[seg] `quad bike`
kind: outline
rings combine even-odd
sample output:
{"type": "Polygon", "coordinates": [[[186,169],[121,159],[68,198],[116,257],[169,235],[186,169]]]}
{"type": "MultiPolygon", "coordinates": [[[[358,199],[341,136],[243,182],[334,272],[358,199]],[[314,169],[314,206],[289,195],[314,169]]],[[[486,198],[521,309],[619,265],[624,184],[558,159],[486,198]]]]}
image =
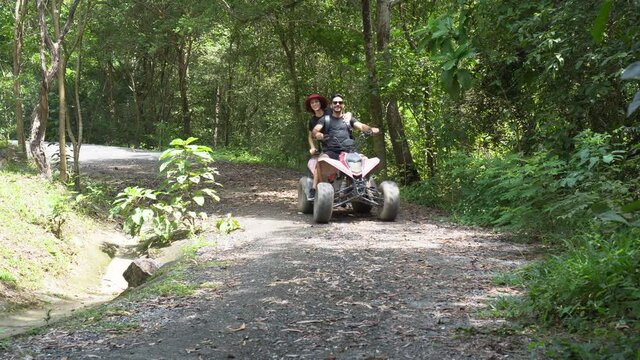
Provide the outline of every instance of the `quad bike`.
{"type": "MultiPolygon", "coordinates": [[[[350,204],[354,213],[364,214],[369,213],[373,207],[379,207],[378,218],[384,221],[394,221],[398,215],[399,207],[399,189],[395,182],[385,181],[378,187],[371,175],[381,161],[376,157],[368,158],[356,152],[352,139],[347,139],[350,143],[346,144],[349,151],[340,153],[338,160],[327,158],[322,158],[316,161],[325,162],[337,170],[337,175],[328,182],[320,182],[317,186],[316,194],[314,199],[310,199],[310,191],[312,187],[312,179],[307,176],[300,178],[298,186],[298,208],[300,212],[307,214],[313,213],[313,220],[318,223],[327,223],[331,218],[333,209],[346,207],[350,204]]],[[[315,165],[316,159],[311,159],[307,165],[312,174],[316,171],[315,165]]],[[[372,135],[363,133],[362,137],[372,135]]]]}

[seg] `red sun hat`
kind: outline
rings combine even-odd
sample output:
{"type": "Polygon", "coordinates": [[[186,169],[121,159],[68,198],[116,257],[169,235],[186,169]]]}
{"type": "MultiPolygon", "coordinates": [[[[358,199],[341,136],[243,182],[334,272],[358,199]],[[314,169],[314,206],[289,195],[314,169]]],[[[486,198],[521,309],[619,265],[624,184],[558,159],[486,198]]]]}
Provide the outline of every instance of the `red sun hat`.
{"type": "Polygon", "coordinates": [[[306,110],[311,113],[314,113],[309,103],[313,100],[319,100],[321,105],[321,109],[325,109],[326,108],[328,104],[328,100],[324,97],[316,93],[308,96],[305,101],[304,104],[306,110]]]}

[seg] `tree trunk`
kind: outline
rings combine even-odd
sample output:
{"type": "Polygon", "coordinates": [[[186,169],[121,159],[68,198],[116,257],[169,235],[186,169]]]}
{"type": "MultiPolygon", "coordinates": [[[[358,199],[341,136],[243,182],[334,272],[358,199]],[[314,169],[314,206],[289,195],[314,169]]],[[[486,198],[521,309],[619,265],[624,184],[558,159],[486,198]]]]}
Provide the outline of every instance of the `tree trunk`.
{"type": "MultiPolygon", "coordinates": [[[[75,187],[77,191],[81,191],[81,186],[79,162],[79,157],[83,139],[83,121],[81,109],[79,85],[80,81],[81,61],[81,48],[80,46],[76,60],[76,67],[75,69],[76,73],[74,85],[77,123],[77,140],[74,136],[70,126],[69,117],[67,117],[67,130],[73,145],[73,151],[74,163],[73,161],[74,179],[75,187]]],[[[82,34],[80,34],[80,45],[82,42],[82,34]]]]}
{"type": "MultiPolygon", "coordinates": [[[[403,184],[409,184],[419,181],[419,175],[415,167],[405,134],[404,127],[395,96],[392,95],[387,97],[387,119],[389,127],[389,132],[392,144],[395,160],[401,174],[401,180],[403,184]]],[[[392,68],[391,57],[388,51],[388,46],[390,38],[390,24],[391,6],[398,2],[390,0],[377,0],[377,48],[388,68],[392,68]]]]}
{"type": "Polygon", "coordinates": [[[186,137],[190,137],[192,132],[191,125],[191,116],[189,103],[187,89],[188,91],[188,71],[191,52],[193,39],[188,35],[187,38],[183,40],[177,50],[178,52],[178,60],[179,82],[181,98],[183,122],[183,131],[186,137]]]}
{"type": "Polygon", "coordinates": [[[136,135],[135,142],[140,143],[140,139],[139,137],[142,119],[142,107],[140,99],[138,95],[138,90],[134,72],[136,70],[131,70],[129,73],[129,77],[130,83],[129,88],[132,92],[135,108],[135,118],[134,131],[136,135]]]}
{"type": "Polygon", "coordinates": [[[36,0],[38,12],[40,32],[40,52],[41,80],[39,100],[32,114],[32,120],[29,141],[29,149],[38,167],[42,174],[49,178],[51,177],[51,169],[45,151],[43,143],[46,131],[48,116],[48,93],[50,84],[57,73],[60,62],[60,48],[65,36],[69,31],[75,12],[80,0],[75,0],[70,9],[68,18],[64,28],[60,33],[56,42],[52,42],[48,35],[45,17],[45,0],[36,0]],[[45,52],[48,49],[51,60],[51,67],[47,70],[47,61],[45,52]]]}
{"type": "Polygon", "coordinates": [[[219,86],[216,86],[215,89],[214,99],[213,116],[213,146],[216,150],[218,147],[219,127],[220,109],[221,95],[219,86]]]}
{"type": "MultiPolygon", "coordinates": [[[[68,178],[67,173],[66,142],[66,133],[67,113],[66,94],[65,81],[66,63],[63,57],[60,58],[60,64],[57,73],[58,81],[59,103],[59,155],[59,162],[60,180],[65,184],[68,178]]],[[[53,17],[54,32],[57,39],[60,35],[60,23],[59,25],[60,9],[58,6],[58,1],[52,0],[51,3],[53,17]]],[[[62,1],[60,0],[60,8],[62,5],[62,1]]],[[[59,51],[63,50],[61,45],[59,51]]]]}
{"type": "Polygon", "coordinates": [[[26,149],[24,125],[23,105],[21,95],[20,76],[22,64],[22,50],[24,35],[24,18],[27,12],[27,0],[16,0],[15,15],[14,40],[13,67],[13,74],[14,78],[13,83],[13,87],[15,102],[16,126],[17,136],[20,152],[26,156],[26,149]]]}
{"type": "MultiPolygon", "coordinates": [[[[300,122],[303,117],[301,105],[302,101],[301,90],[301,82],[299,78],[297,66],[295,34],[295,23],[290,19],[287,20],[287,27],[286,31],[281,26],[277,17],[274,26],[275,24],[276,31],[286,56],[287,62],[287,66],[291,82],[292,93],[291,104],[293,119],[292,119],[294,128],[300,130],[295,133],[295,140],[300,140],[294,148],[302,144],[302,141],[306,139],[307,130],[305,126],[297,126],[304,123],[300,122]]],[[[291,11],[293,14],[293,7],[291,11]]]]}
{"type": "Polygon", "coordinates": [[[368,94],[370,105],[370,109],[372,120],[371,125],[380,128],[381,136],[374,137],[374,149],[376,156],[381,160],[381,174],[383,178],[387,178],[386,153],[384,137],[384,127],[382,107],[382,102],[380,97],[379,86],[375,62],[375,54],[372,41],[372,32],[370,8],[370,0],[362,0],[362,11],[363,27],[364,45],[366,64],[368,72],[368,94]]]}

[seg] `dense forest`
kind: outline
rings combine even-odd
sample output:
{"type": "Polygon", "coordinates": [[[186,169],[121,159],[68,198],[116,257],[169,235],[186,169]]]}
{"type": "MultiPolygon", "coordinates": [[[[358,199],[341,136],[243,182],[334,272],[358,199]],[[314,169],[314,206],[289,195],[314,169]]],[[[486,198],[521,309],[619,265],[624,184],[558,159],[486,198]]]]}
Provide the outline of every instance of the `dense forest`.
{"type": "MultiPolygon", "coordinates": [[[[640,0],[539,0],[533,1],[493,0],[214,0],[210,1],[120,0],[101,2],[93,0],[0,0],[0,136],[18,140],[23,152],[32,156],[43,173],[50,174],[48,159],[42,155],[42,141],[73,143],[77,154],[80,143],[105,144],[158,149],[166,148],[172,139],[194,137],[216,149],[247,151],[274,164],[301,168],[306,159],[307,114],[302,103],[310,93],[343,94],[348,112],[383,131],[368,150],[384,160],[384,176],[404,184],[403,196],[418,203],[447,210],[458,222],[501,228],[524,240],[545,244],[553,255],[504,279],[528,289],[526,298],[503,299],[504,310],[539,324],[559,327],[594,341],[587,346],[575,341],[555,351],[637,356],[640,339],[640,123],[640,0]]],[[[58,174],[64,180],[73,174],[62,157],[58,174]]]]}

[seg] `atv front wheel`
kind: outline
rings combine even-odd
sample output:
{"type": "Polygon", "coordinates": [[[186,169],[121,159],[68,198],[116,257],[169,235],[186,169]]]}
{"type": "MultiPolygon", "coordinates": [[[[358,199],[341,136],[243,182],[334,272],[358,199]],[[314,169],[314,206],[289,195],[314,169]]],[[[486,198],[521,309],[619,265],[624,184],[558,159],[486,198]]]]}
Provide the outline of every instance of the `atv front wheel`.
{"type": "Polygon", "coordinates": [[[300,178],[298,186],[298,210],[305,214],[311,214],[313,211],[313,201],[308,200],[308,194],[311,188],[312,184],[312,180],[308,177],[304,177],[300,178]]]}
{"type": "Polygon", "coordinates": [[[399,209],[399,189],[395,182],[388,181],[384,181],[380,186],[380,191],[382,195],[383,199],[383,205],[378,216],[380,220],[387,221],[394,221],[398,215],[399,209]]]}
{"type": "Polygon", "coordinates": [[[327,223],[330,219],[332,214],[334,197],[334,189],[332,185],[326,182],[322,182],[317,185],[317,189],[315,198],[313,206],[313,217],[315,222],[320,223],[327,223]]]}

